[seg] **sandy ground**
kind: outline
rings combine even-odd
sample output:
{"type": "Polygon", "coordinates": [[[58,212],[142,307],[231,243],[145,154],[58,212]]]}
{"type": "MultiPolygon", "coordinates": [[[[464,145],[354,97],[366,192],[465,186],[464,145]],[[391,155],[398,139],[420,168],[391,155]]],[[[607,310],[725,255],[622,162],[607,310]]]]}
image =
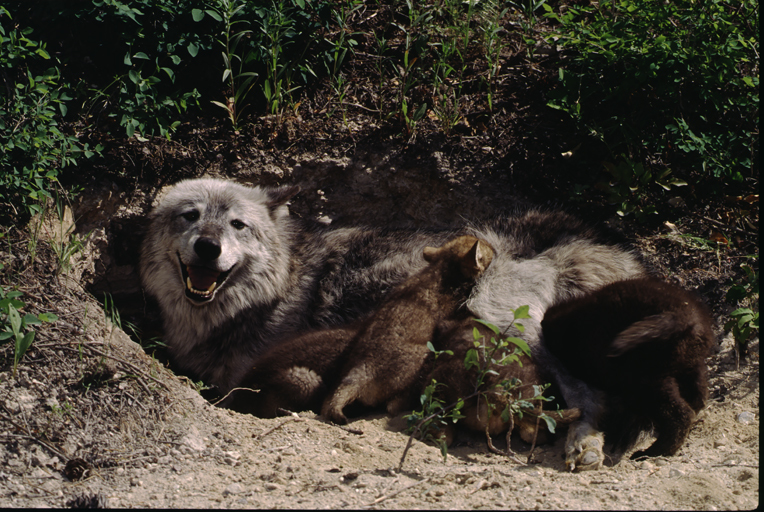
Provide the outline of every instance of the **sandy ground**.
{"type": "MultiPolygon", "coordinates": [[[[759,412],[758,343],[751,363],[735,371],[731,340],[727,339],[712,360],[711,400],[677,456],[640,461],[609,461],[601,471],[566,473],[563,460],[563,438],[535,449],[533,463],[524,465],[487,451],[484,437],[462,433],[444,462],[437,448],[415,440],[399,472],[399,465],[407,440],[404,420],[379,414],[355,419],[346,430],[325,422],[311,413],[273,419],[261,419],[211,407],[191,386],[148,356],[119,329],[111,329],[95,308],[84,311],[87,328],[58,333],[62,338],[56,343],[41,342],[32,349],[15,379],[7,372],[0,374],[0,466],[0,507],[92,506],[154,508],[302,508],[657,509],[716,510],[755,509],[759,503],[759,412]],[[74,460],[79,459],[85,474],[77,475],[74,460]]],[[[517,439],[512,447],[524,461],[531,447],[517,439]]]]}

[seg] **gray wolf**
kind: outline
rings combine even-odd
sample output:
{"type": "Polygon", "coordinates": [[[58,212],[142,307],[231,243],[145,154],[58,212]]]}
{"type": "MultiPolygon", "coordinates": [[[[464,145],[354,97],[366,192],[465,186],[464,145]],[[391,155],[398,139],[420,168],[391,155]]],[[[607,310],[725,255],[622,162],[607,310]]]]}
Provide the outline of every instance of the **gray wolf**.
{"type": "Polygon", "coordinates": [[[572,375],[603,391],[608,403],[603,422],[610,425],[604,430],[621,438],[616,444],[623,450],[633,444],[640,432],[652,426],[658,439],[648,448],[634,453],[631,457],[674,455],[684,443],[697,414],[704,406],[708,394],[707,359],[715,342],[714,330],[710,313],[706,306],[692,294],[678,287],[649,277],[615,282],[589,294],[554,305],[546,313],[542,323],[544,342],[551,352],[565,362],[572,375]]]}
{"type": "MultiPolygon", "coordinates": [[[[437,387],[436,396],[448,405],[464,398],[462,412],[464,418],[457,423],[477,432],[484,432],[490,436],[506,432],[508,437],[515,429],[526,443],[541,443],[549,442],[550,436],[544,421],[537,422],[537,417],[542,411],[542,403],[533,404],[534,410],[508,410],[510,403],[535,396],[534,386],[541,386],[550,382],[551,377],[528,356],[513,345],[492,352],[492,339],[497,341],[502,337],[472,317],[468,317],[461,320],[449,319],[439,325],[435,335],[436,349],[452,353],[440,354],[426,380],[427,384],[433,380],[442,385],[437,387]],[[499,361],[512,354],[513,358],[504,364],[493,362],[486,364],[491,372],[486,375],[480,390],[484,393],[482,399],[475,395],[478,370],[476,366],[465,368],[466,353],[475,346],[475,341],[487,350],[477,350],[477,357],[482,365],[489,359],[499,361]],[[515,386],[507,390],[501,382],[514,382],[515,386]]],[[[580,418],[582,412],[578,409],[553,409],[554,401],[543,412],[554,420],[559,425],[567,425],[580,418]]],[[[453,437],[452,425],[446,425],[444,434],[449,445],[453,437]]],[[[548,392],[546,397],[551,399],[548,392]]]]}
{"type": "Polygon", "coordinates": [[[476,278],[489,266],[494,251],[485,243],[471,236],[459,236],[438,248],[424,247],[423,254],[427,266],[394,288],[369,317],[345,326],[309,331],[277,343],[263,353],[239,383],[239,387],[259,389],[257,393],[237,389],[223,405],[232,409],[265,417],[277,416],[279,409],[296,410],[312,409],[321,412],[321,403],[327,394],[322,414],[337,423],[348,423],[342,409],[356,400],[367,406],[387,405],[389,411],[394,413],[409,400],[430,351],[425,344],[432,339],[436,324],[444,317],[454,317],[460,309],[463,316],[468,314],[464,307],[476,278]]]}
{"type": "Polygon", "coordinates": [[[592,432],[602,405],[588,384],[576,378],[539,342],[540,324],[545,310],[554,303],[590,292],[612,282],[642,276],[645,272],[634,253],[605,241],[593,230],[566,213],[529,210],[479,225],[465,225],[449,231],[401,230],[355,227],[310,226],[290,216],[286,204],[298,187],[265,188],[251,187],[224,180],[196,179],[180,182],[168,191],[151,213],[141,255],[141,276],[145,290],[159,301],[169,353],[177,369],[218,388],[223,395],[236,386],[266,348],[302,331],[349,324],[372,312],[392,288],[427,265],[423,257],[424,246],[440,246],[455,235],[469,234],[487,242],[496,251],[490,267],[478,278],[466,307],[472,314],[505,330],[513,322],[510,310],[528,304],[532,320],[526,320],[523,337],[531,347],[534,361],[551,373],[568,406],[583,411],[575,450],[588,458],[579,465],[597,467],[604,456],[592,445],[600,442],[592,432]],[[598,460],[589,461],[593,452],[598,460]]]}

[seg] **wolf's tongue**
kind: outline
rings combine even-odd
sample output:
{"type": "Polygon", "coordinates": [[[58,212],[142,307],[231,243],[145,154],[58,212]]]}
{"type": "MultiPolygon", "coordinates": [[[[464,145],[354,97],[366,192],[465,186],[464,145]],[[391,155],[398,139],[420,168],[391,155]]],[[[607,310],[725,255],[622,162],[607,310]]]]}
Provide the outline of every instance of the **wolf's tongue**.
{"type": "Polygon", "coordinates": [[[216,271],[202,267],[194,266],[187,266],[187,271],[193,287],[198,290],[207,290],[217,279],[220,274],[221,273],[216,271]]]}

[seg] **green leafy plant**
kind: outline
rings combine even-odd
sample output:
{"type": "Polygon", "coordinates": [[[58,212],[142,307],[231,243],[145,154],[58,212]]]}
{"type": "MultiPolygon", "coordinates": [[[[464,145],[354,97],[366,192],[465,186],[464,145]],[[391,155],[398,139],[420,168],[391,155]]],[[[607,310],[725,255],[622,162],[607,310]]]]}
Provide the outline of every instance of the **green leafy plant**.
{"type": "Polygon", "coordinates": [[[418,53],[426,46],[426,36],[421,36],[414,42],[410,33],[406,33],[406,48],[404,52],[402,66],[399,65],[395,66],[398,76],[398,80],[400,84],[399,91],[399,115],[405,127],[408,137],[412,138],[415,134],[417,124],[426,114],[428,107],[426,102],[422,103],[414,110],[409,94],[419,81],[416,64],[419,59],[418,53]]]}
{"type": "Polygon", "coordinates": [[[501,53],[506,44],[505,39],[502,35],[503,28],[501,22],[508,12],[508,8],[500,9],[498,2],[487,2],[484,13],[485,22],[483,29],[483,46],[488,68],[485,80],[487,88],[487,98],[489,110],[493,112],[493,97],[494,83],[498,76],[501,66],[501,53]]]}
{"type": "Polygon", "coordinates": [[[181,123],[176,117],[197,105],[201,95],[195,87],[187,87],[187,81],[176,82],[177,75],[186,70],[189,61],[195,58],[201,50],[211,49],[214,40],[211,32],[198,31],[192,19],[192,12],[203,0],[135,0],[128,2],[113,0],[90,0],[66,7],[61,5],[53,18],[58,23],[69,23],[73,30],[82,30],[86,33],[117,35],[107,43],[99,42],[112,54],[113,70],[112,79],[104,84],[99,77],[82,85],[95,95],[89,102],[88,114],[116,121],[127,136],[143,141],[149,136],[157,135],[169,138],[181,123]]]}
{"type": "Polygon", "coordinates": [[[725,324],[725,330],[731,331],[735,340],[736,368],[739,368],[740,359],[747,355],[749,341],[759,329],[759,312],[758,308],[759,288],[759,272],[751,266],[743,263],[742,268],[745,273],[744,280],[731,286],[726,295],[726,301],[741,306],[730,313],[730,318],[725,324]]]}
{"type": "Polygon", "coordinates": [[[244,66],[255,58],[255,52],[251,49],[241,51],[245,46],[241,45],[242,39],[251,35],[252,31],[246,28],[238,30],[239,26],[245,27],[249,26],[249,22],[242,19],[236,19],[246,6],[245,0],[217,0],[217,4],[206,10],[196,9],[191,12],[195,21],[201,21],[206,14],[210,15],[213,19],[223,24],[223,38],[217,41],[223,48],[222,54],[224,66],[222,81],[227,85],[226,103],[213,100],[212,103],[224,109],[227,113],[235,131],[240,130],[240,118],[244,110],[244,103],[248,94],[253,86],[253,82],[258,74],[252,71],[244,71],[244,66]]]}
{"type": "Polygon", "coordinates": [[[647,187],[652,184],[656,184],[665,190],[669,190],[673,187],[687,186],[685,181],[672,177],[670,169],[664,169],[658,177],[654,176],[649,168],[641,163],[633,161],[625,155],[621,155],[621,159],[617,165],[610,162],[603,162],[604,167],[611,179],[607,182],[599,182],[595,187],[607,195],[609,202],[618,205],[617,215],[623,216],[634,213],[639,220],[644,220],[647,215],[657,213],[657,209],[654,205],[646,203],[647,187]]]}
{"type": "MultiPolygon", "coordinates": [[[[549,431],[554,433],[556,426],[554,419],[538,410],[538,404],[553,399],[543,395],[549,385],[531,385],[531,392],[523,396],[522,390],[527,387],[518,378],[511,378],[492,383],[491,377],[500,376],[496,369],[513,364],[521,364],[520,356],[530,356],[530,350],[524,339],[506,335],[495,326],[487,322],[476,320],[493,332],[494,336],[487,340],[476,327],[473,331],[473,345],[465,352],[464,368],[473,375],[473,392],[449,404],[445,403],[439,392],[445,385],[433,379],[420,396],[421,410],[415,410],[406,417],[411,435],[399,465],[400,470],[412,440],[416,437],[438,444],[445,461],[448,451],[443,429],[450,423],[455,423],[464,418],[463,408],[466,402],[473,399],[485,401],[489,420],[492,414],[500,414],[503,422],[509,425],[508,437],[513,429],[513,417],[534,414],[545,421],[549,431]],[[496,404],[506,404],[502,410],[496,410],[496,404]]],[[[522,306],[513,311],[514,319],[508,329],[513,327],[520,332],[524,332],[524,326],[518,321],[529,317],[529,306],[522,306]]],[[[428,349],[433,352],[435,358],[445,354],[453,356],[453,351],[439,351],[429,342],[428,349]]],[[[494,448],[486,431],[489,448],[494,448]]],[[[507,454],[512,455],[507,446],[507,454]]]]}
{"type": "Polygon", "coordinates": [[[6,291],[0,286],[0,342],[10,340],[14,345],[13,377],[16,377],[18,364],[25,353],[33,343],[35,336],[32,326],[39,325],[45,322],[53,322],[58,319],[57,315],[50,313],[42,313],[38,315],[26,314],[22,317],[19,310],[23,308],[25,303],[18,299],[24,295],[21,291],[6,291]]]}
{"type": "Polygon", "coordinates": [[[296,45],[299,40],[306,37],[311,41],[312,35],[307,34],[312,28],[298,22],[298,17],[306,7],[305,1],[297,0],[292,4],[284,0],[272,0],[270,8],[264,7],[255,9],[260,18],[260,29],[262,37],[258,44],[260,61],[265,63],[266,70],[262,87],[269,113],[276,116],[280,119],[286,107],[294,108],[295,104],[292,93],[301,87],[295,81],[296,75],[308,73],[315,77],[315,73],[304,57],[311,44],[296,45]],[[296,47],[302,49],[295,51],[290,51],[296,47]]]}

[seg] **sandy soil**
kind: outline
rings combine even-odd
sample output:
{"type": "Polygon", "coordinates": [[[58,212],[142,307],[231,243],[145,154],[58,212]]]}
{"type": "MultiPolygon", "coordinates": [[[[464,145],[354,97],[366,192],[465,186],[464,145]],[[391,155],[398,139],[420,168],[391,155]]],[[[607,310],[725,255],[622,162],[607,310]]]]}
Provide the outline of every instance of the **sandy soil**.
{"type": "MultiPolygon", "coordinates": [[[[40,328],[39,337],[12,378],[10,367],[0,375],[0,507],[47,507],[86,506],[176,508],[334,508],[679,509],[696,510],[755,509],[759,502],[759,382],[758,341],[752,347],[751,361],[736,371],[731,338],[725,339],[712,361],[711,400],[678,455],[637,462],[608,460],[605,468],[592,472],[567,474],[563,464],[563,439],[535,449],[533,463],[523,465],[488,451],[483,437],[462,433],[444,462],[437,448],[415,440],[400,470],[399,466],[406,443],[405,420],[378,415],[357,418],[347,430],[327,423],[311,414],[263,420],[210,406],[185,378],[178,378],[107,320],[93,297],[75,289],[41,289],[37,293],[59,305],[60,321],[40,328]]],[[[518,439],[511,446],[524,461],[531,447],[518,439]]],[[[2,349],[7,362],[9,345],[2,349]]]]}

